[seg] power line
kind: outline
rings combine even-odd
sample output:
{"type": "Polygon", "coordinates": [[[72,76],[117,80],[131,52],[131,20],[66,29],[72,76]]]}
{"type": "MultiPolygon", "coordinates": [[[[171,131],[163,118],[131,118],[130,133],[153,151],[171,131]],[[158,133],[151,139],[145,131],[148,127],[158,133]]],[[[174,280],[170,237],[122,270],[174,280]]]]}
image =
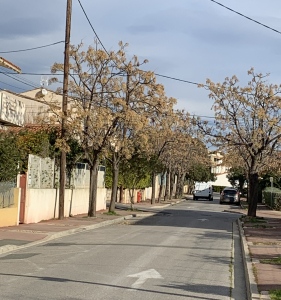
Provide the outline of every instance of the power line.
{"type": "Polygon", "coordinates": [[[200,84],[195,82],[185,80],[172,77],[168,76],[155,73],[155,75],[161,77],[174,80],[183,82],[195,85],[196,85],[200,84]]]}
{"type": "Polygon", "coordinates": [[[26,72],[18,73],[4,72],[0,72],[0,74],[4,74],[17,75],[31,75],[38,76],[38,75],[45,76],[43,75],[47,76],[50,76],[63,75],[63,73],[61,74],[44,73],[32,73],[26,72]]]}
{"type": "MultiPolygon", "coordinates": [[[[105,52],[109,55],[108,51],[107,50],[101,41],[92,24],[80,0],[78,0],[79,3],[87,20],[95,35],[105,52]]],[[[185,80],[172,77],[155,73],[155,75],[161,77],[169,79],[183,82],[195,85],[196,85],[200,84],[195,82],[185,80]]]]}
{"type": "Polygon", "coordinates": [[[247,16],[226,6],[214,0],[209,0],[231,11],[243,17],[248,19],[249,20],[269,29],[280,34],[281,34],[281,32],[273,28],[262,23],[247,16]]]}
{"type": "MultiPolygon", "coordinates": [[[[2,72],[0,70],[0,74],[18,75],[31,75],[36,76],[40,75],[45,76],[56,76],[58,75],[63,76],[63,73],[54,74],[50,73],[26,73],[28,72],[17,74],[19,73],[2,72]]],[[[155,75],[161,77],[174,80],[191,84],[196,85],[200,84],[199,83],[186,80],[173,77],[168,76],[155,73],[155,75]]],[[[120,74],[120,76],[128,76],[125,74],[120,74]]],[[[78,74],[71,74],[74,75],[80,75],[78,74]]]]}
{"type": "Polygon", "coordinates": [[[13,77],[7,74],[4,74],[4,75],[13,79],[26,85],[30,86],[34,88],[39,88],[37,86],[33,85],[32,85],[21,80],[13,77]]]}
{"type": "Polygon", "coordinates": [[[106,49],[101,41],[94,28],[90,21],[84,8],[81,2],[79,1],[81,0],[78,0],[78,1],[83,12],[89,24],[96,36],[96,37],[103,48],[108,55],[109,55],[106,49]]]}
{"type": "Polygon", "coordinates": [[[56,42],[51,44],[35,47],[26,49],[17,50],[5,51],[0,52],[0,54],[13,53],[22,52],[34,50],[43,48],[55,45],[62,43],[64,43],[64,41],[58,41],[60,42],[56,42]]]}
{"type": "MultiPolygon", "coordinates": [[[[34,88],[35,86],[37,89],[38,85],[36,83],[29,80],[25,78],[21,78],[19,79],[18,75],[19,75],[18,73],[4,72],[2,72],[0,71],[0,74],[2,74],[13,79],[22,83],[30,86],[34,88]]],[[[0,66],[0,70],[3,70],[5,68],[1,67],[0,66]]]]}
{"type": "Polygon", "coordinates": [[[11,87],[23,90],[27,90],[13,85],[11,85],[5,82],[1,81],[0,82],[1,83],[11,87]]]}

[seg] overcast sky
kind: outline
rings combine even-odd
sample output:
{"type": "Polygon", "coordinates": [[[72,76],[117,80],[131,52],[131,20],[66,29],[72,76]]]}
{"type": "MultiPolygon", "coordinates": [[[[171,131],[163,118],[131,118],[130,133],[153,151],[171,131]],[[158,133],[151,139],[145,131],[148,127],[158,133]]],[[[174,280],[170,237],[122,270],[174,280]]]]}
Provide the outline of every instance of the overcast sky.
{"type": "MultiPolygon", "coordinates": [[[[136,54],[141,60],[146,58],[150,61],[146,68],[161,74],[186,80],[202,83],[208,78],[216,82],[221,82],[228,76],[237,75],[243,85],[247,82],[247,71],[253,66],[257,72],[271,73],[270,82],[281,84],[281,78],[281,34],[276,33],[246,19],[208,0],[81,0],[84,7],[93,25],[104,45],[109,50],[117,50],[119,41],[128,42],[130,46],[127,50],[129,55],[136,54]]],[[[0,52],[34,47],[64,40],[65,30],[65,22],[66,0],[0,0],[1,9],[0,28],[0,52]]],[[[177,107],[186,109],[191,113],[210,116],[214,114],[211,110],[212,102],[208,97],[207,91],[200,89],[195,85],[164,79],[159,77],[157,81],[164,84],[168,96],[172,96],[178,99],[177,107]]],[[[218,0],[223,4],[246,15],[281,31],[281,0],[218,0]]],[[[0,54],[21,68],[23,72],[34,72],[39,73],[50,72],[50,66],[55,62],[63,62],[63,43],[48,48],[19,53],[0,54]]],[[[73,0],[73,8],[71,42],[76,45],[82,40],[86,46],[93,44],[94,34],[86,20],[77,0],[73,0]]],[[[30,87],[0,74],[0,88],[4,88],[19,92],[23,90],[10,87],[1,82],[5,82],[28,91],[30,87]]],[[[25,78],[40,86],[40,76],[19,75],[18,78],[25,78]]]]}

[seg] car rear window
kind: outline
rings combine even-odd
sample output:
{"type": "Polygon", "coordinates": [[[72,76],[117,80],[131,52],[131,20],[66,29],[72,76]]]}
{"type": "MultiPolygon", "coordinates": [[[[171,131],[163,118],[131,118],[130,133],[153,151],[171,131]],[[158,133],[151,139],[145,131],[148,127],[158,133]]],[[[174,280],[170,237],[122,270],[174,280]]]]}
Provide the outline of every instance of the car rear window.
{"type": "Polygon", "coordinates": [[[237,191],[233,190],[224,190],[224,194],[231,195],[236,195],[237,193],[237,191]]]}

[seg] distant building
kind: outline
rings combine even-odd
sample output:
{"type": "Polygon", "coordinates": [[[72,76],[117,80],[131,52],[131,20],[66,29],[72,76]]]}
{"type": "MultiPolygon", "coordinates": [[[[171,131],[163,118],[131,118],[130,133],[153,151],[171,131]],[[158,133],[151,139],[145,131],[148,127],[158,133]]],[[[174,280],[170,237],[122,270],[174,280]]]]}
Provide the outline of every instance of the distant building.
{"type": "Polygon", "coordinates": [[[212,182],[212,185],[215,186],[231,186],[230,182],[228,181],[227,176],[229,172],[230,167],[224,165],[223,160],[223,156],[222,154],[218,152],[213,152],[215,153],[210,153],[209,156],[211,160],[212,164],[211,171],[216,177],[216,181],[212,182]]]}

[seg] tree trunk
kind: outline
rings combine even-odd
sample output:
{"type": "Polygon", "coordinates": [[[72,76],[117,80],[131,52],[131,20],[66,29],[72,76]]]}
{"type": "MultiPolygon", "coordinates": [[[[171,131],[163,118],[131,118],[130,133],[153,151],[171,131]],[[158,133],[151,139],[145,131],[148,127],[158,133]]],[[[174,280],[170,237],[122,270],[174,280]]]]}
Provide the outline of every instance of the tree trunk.
{"type": "Polygon", "coordinates": [[[175,177],[175,173],[173,172],[171,172],[170,177],[170,191],[169,200],[172,200],[173,196],[174,185],[175,177]]]}
{"type": "Polygon", "coordinates": [[[163,189],[164,179],[166,172],[166,170],[162,172],[161,177],[160,187],[159,192],[158,201],[160,204],[161,196],[162,198],[163,189]]]}
{"type": "Polygon", "coordinates": [[[115,153],[113,153],[112,161],[113,177],[112,188],[111,199],[109,208],[109,212],[114,212],[115,210],[115,205],[117,198],[118,179],[119,171],[119,161],[117,161],[117,158],[115,153]]]}
{"type": "Polygon", "coordinates": [[[184,186],[184,182],[186,174],[185,172],[184,172],[181,177],[180,184],[180,198],[182,198],[182,197],[184,193],[183,194],[184,186]]]}
{"type": "Polygon", "coordinates": [[[134,198],[134,193],[135,189],[134,186],[131,190],[129,187],[130,200],[131,204],[131,210],[133,210],[134,198]]]}
{"type": "Polygon", "coordinates": [[[176,174],[177,178],[176,189],[175,195],[175,199],[178,199],[180,194],[180,182],[181,174],[179,173],[176,174]]]}
{"type": "Polygon", "coordinates": [[[176,194],[175,198],[177,199],[181,199],[183,194],[183,187],[184,183],[185,173],[181,173],[177,174],[178,178],[176,188],[176,194]]]}
{"type": "Polygon", "coordinates": [[[99,155],[98,153],[94,159],[93,163],[90,167],[90,182],[89,201],[89,205],[88,216],[91,217],[96,217],[96,210],[97,190],[98,173],[99,159],[99,155]]]}
{"type": "Polygon", "coordinates": [[[256,213],[258,200],[258,174],[256,173],[252,174],[249,174],[249,184],[248,189],[249,197],[249,201],[248,216],[256,217],[256,213]]]}
{"type": "Polygon", "coordinates": [[[164,200],[165,202],[168,198],[169,200],[170,188],[170,170],[168,167],[166,175],[166,180],[165,193],[164,200]]]}
{"type": "Polygon", "coordinates": [[[193,193],[194,186],[194,182],[190,179],[189,180],[188,189],[188,193],[189,195],[193,193]]]}
{"type": "Polygon", "coordinates": [[[156,174],[154,171],[152,174],[152,193],[151,204],[155,204],[155,200],[156,186],[156,174]]]}
{"type": "Polygon", "coordinates": [[[120,203],[124,202],[123,201],[123,191],[124,193],[123,189],[123,185],[121,185],[120,188],[120,203]]]}

